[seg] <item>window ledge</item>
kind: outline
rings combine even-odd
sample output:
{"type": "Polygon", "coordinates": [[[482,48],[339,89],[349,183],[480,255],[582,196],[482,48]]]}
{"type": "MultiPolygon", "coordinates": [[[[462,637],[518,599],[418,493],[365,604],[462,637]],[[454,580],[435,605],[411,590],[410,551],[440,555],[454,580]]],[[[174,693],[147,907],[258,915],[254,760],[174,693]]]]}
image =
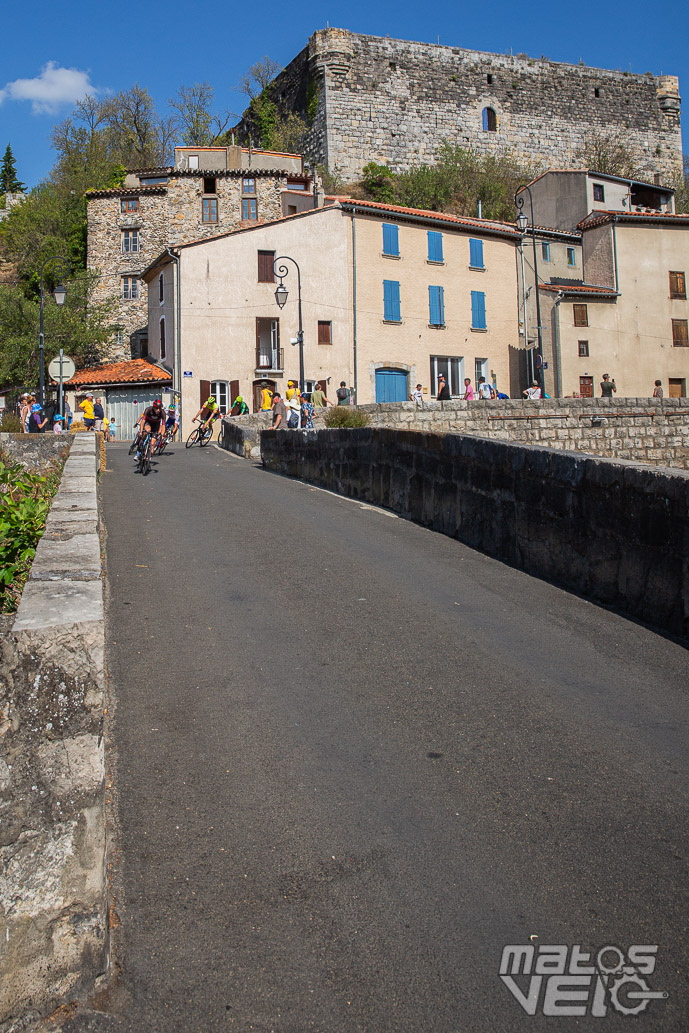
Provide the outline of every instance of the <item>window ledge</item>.
{"type": "Polygon", "coordinates": [[[427,264],[437,266],[443,266],[446,264],[444,260],[437,260],[427,259],[426,262],[427,264]]]}
{"type": "Polygon", "coordinates": [[[381,321],[385,324],[391,325],[395,325],[397,326],[402,325],[402,320],[392,320],[384,319],[381,321]]]}
{"type": "Polygon", "coordinates": [[[391,254],[381,253],[381,257],[388,259],[397,260],[401,260],[401,256],[399,254],[395,255],[391,254]]]}
{"type": "Polygon", "coordinates": [[[429,323],[428,326],[429,329],[440,330],[445,330],[446,328],[446,324],[433,324],[429,323]]]}
{"type": "Polygon", "coordinates": [[[482,333],[487,333],[487,327],[481,328],[472,326],[471,328],[471,332],[482,333]]]}
{"type": "Polygon", "coordinates": [[[487,267],[483,266],[479,267],[470,265],[469,269],[473,271],[478,271],[485,272],[487,267]]]}

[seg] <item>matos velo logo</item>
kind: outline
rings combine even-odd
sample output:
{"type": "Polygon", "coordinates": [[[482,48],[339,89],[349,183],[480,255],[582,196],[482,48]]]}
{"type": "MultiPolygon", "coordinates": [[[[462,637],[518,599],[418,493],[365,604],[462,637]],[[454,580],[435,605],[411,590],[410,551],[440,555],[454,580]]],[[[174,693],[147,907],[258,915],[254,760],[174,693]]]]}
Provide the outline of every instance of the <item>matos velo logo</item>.
{"type": "Polygon", "coordinates": [[[593,954],[583,950],[580,945],[537,945],[532,944],[504,946],[500,967],[500,978],[526,1013],[532,1016],[540,1012],[546,1016],[580,1016],[605,1017],[609,1008],[623,1015],[637,1015],[644,1011],[652,1000],[666,1000],[668,992],[652,990],[645,978],[654,974],[658,945],[630,945],[625,951],[614,945],[604,946],[593,954]]]}

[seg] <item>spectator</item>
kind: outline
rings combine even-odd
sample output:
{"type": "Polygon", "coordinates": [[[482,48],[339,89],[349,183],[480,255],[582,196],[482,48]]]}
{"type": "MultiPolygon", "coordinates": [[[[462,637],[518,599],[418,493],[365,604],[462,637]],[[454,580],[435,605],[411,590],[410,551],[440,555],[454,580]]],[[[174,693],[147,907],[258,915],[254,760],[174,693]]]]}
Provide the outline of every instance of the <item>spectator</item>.
{"type": "Polygon", "coordinates": [[[53,427],[53,434],[62,434],[63,430],[62,424],[63,418],[60,414],[56,414],[54,418],[53,427]]]}
{"type": "Polygon", "coordinates": [[[416,403],[417,407],[423,407],[423,393],[421,384],[417,384],[415,390],[410,394],[410,399],[416,403]]]}
{"type": "Polygon", "coordinates": [[[323,389],[317,387],[315,391],[312,392],[311,397],[311,402],[315,408],[324,408],[328,405],[332,406],[334,404],[328,400],[323,389]]]}
{"type": "Polygon", "coordinates": [[[618,391],[613,377],[611,381],[609,374],[605,373],[600,385],[601,391],[601,396],[605,398],[612,398],[612,395],[618,391]]]}
{"type": "Polygon", "coordinates": [[[29,393],[24,393],[21,398],[19,408],[19,416],[22,426],[23,433],[28,433],[28,423],[31,410],[31,403],[29,393]]]}
{"type": "Polygon", "coordinates": [[[114,417],[110,419],[108,431],[109,431],[108,438],[110,442],[114,442],[116,439],[116,420],[114,417]]]}
{"type": "Polygon", "coordinates": [[[72,423],[73,417],[73,413],[69,403],[65,400],[64,406],[67,423],[67,430],[69,431],[72,423]]]}
{"type": "Polygon", "coordinates": [[[541,399],[541,389],[539,385],[536,381],[533,381],[531,386],[523,392],[523,397],[529,400],[537,400],[541,399]]]}
{"type": "Polygon", "coordinates": [[[450,390],[444,375],[440,374],[438,378],[438,389],[437,400],[442,401],[451,399],[450,390]]]}
{"type": "Polygon", "coordinates": [[[662,384],[661,380],[656,380],[653,392],[652,397],[663,398],[663,391],[662,384]]]}
{"type": "Polygon", "coordinates": [[[86,429],[90,431],[94,430],[95,421],[93,395],[87,395],[85,400],[79,404],[79,408],[82,409],[84,416],[84,422],[86,429]]]}
{"type": "Polygon", "coordinates": [[[108,418],[104,416],[102,422],[104,436],[107,443],[109,440],[109,422],[108,418]]]}
{"type": "Polygon", "coordinates": [[[294,429],[299,427],[301,407],[301,394],[299,389],[294,381],[289,381],[285,401],[285,406],[288,411],[287,418],[287,424],[289,428],[294,429]]]}
{"type": "Polygon", "coordinates": [[[35,401],[31,406],[31,410],[29,420],[28,433],[43,433],[45,427],[48,422],[47,417],[44,417],[42,408],[40,404],[35,401]]]}
{"type": "Polygon", "coordinates": [[[105,416],[101,398],[96,398],[94,406],[95,430],[101,432],[104,430],[104,416],[105,416]]]}
{"type": "Polygon", "coordinates": [[[346,382],[342,381],[336,392],[337,400],[337,405],[346,405],[350,404],[350,391],[346,386],[346,382]]]}
{"type": "Polygon", "coordinates": [[[263,381],[261,384],[260,399],[259,411],[264,412],[271,411],[273,398],[273,393],[270,389],[267,382],[263,381]]]}
{"type": "Polygon", "coordinates": [[[474,390],[470,378],[465,378],[464,381],[465,389],[463,397],[466,400],[474,400],[474,390]]]}
{"type": "Polygon", "coordinates": [[[313,418],[315,410],[315,407],[307,393],[302,396],[301,413],[301,427],[304,429],[313,429],[313,418]]]}
{"type": "Polygon", "coordinates": [[[281,427],[284,429],[287,421],[287,413],[285,404],[282,400],[281,396],[277,391],[273,395],[272,405],[273,417],[272,429],[276,430],[281,427]]]}
{"type": "Polygon", "coordinates": [[[494,396],[493,390],[490,384],[487,383],[485,377],[479,377],[478,390],[478,398],[484,400],[491,400],[494,396]]]}

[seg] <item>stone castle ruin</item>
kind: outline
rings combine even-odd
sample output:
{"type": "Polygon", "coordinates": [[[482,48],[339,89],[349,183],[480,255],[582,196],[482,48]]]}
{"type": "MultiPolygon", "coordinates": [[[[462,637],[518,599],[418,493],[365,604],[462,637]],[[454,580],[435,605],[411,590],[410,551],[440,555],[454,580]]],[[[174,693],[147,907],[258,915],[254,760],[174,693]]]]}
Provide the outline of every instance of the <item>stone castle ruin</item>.
{"type": "MultiPolygon", "coordinates": [[[[283,110],[301,113],[310,122],[309,156],[349,181],[360,178],[363,167],[372,160],[400,171],[433,161],[439,144],[446,140],[481,153],[512,152],[533,166],[568,167],[576,154],[593,136],[618,137],[637,158],[638,174],[648,181],[669,182],[683,170],[678,77],[612,71],[531,58],[525,55],[505,55],[356,34],[346,30],[329,28],[314,32],[307,45],[273,81],[270,93],[283,110]]],[[[250,125],[244,120],[238,129],[248,135],[250,125]]]]}

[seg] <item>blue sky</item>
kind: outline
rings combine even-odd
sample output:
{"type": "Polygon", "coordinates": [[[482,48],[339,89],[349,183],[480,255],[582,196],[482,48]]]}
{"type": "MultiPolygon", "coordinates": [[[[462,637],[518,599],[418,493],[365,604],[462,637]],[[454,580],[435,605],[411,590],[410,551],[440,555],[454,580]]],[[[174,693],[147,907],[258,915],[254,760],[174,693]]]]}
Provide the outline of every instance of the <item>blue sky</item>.
{"type": "Polygon", "coordinates": [[[363,33],[442,44],[498,52],[522,52],[555,60],[623,70],[680,75],[680,93],[689,90],[689,52],[684,21],[676,5],[633,2],[617,5],[581,0],[575,8],[566,4],[540,6],[541,18],[535,9],[495,0],[489,6],[437,0],[434,14],[422,4],[385,0],[375,5],[357,0],[341,3],[278,4],[275,0],[254,5],[191,5],[173,0],[164,5],[145,4],[133,7],[74,2],[62,7],[36,0],[24,15],[13,9],[13,31],[4,37],[0,75],[0,155],[10,141],[16,158],[19,177],[31,187],[48,173],[55,157],[49,141],[53,125],[68,115],[76,99],[86,91],[102,94],[128,88],[136,82],[147,86],[160,109],[180,85],[206,80],[215,86],[218,104],[240,112],[245,100],[235,88],[243,72],[265,54],[284,65],[305,45],[311,32],[327,24],[363,33]]]}

